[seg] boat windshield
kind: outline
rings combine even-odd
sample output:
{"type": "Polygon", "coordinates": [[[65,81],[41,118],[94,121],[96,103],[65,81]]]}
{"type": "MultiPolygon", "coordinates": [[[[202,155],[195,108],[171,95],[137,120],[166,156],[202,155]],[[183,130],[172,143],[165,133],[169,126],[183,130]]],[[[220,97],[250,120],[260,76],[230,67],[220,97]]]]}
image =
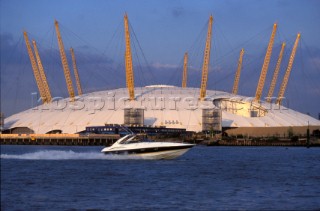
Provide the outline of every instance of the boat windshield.
{"type": "Polygon", "coordinates": [[[133,137],[135,136],[133,135],[128,135],[119,143],[122,144],[126,144],[128,140],[132,138],[133,137]]]}

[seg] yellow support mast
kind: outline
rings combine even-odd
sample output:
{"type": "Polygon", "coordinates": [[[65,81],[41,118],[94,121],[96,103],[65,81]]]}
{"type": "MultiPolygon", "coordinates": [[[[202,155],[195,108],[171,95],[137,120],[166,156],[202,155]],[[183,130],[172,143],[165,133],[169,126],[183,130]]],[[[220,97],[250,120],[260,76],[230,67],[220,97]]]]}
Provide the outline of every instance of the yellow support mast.
{"type": "Polygon", "coordinates": [[[133,71],[132,58],[130,42],[130,38],[129,27],[128,18],[127,14],[125,14],[124,19],[125,37],[125,42],[126,46],[125,53],[125,60],[126,78],[127,86],[129,94],[129,98],[130,100],[134,100],[134,76],[133,71]]]}
{"type": "Polygon", "coordinates": [[[64,47],[61,36],[59,28],[58,21],[55,20],[55,26],[56,32],[59,48],[61,59],[62,64],[64,72],[66,82],[69,95],[70,99],[70,101],[74,101],[75,94],[74,91],[71,77],[66,55],[65,52],[64,47]]]}
{"type": "Polygon", "coordinates": [[[36,82],[37,85],[39,90],[40,96],[42,100],[43,103],[47,103],[46,93],[45,92],[41,78],[36,61],[34,56],[32,50],[27,33],[25,30],[24,32],[23,32],[26,45],[28,53],[32,67],[34,75],[36,82]]]}
{"type": "Polygon", "coordinates": [[[276,103],[280,105],[282,101],[282,99],[284,95],[287,85],[291,71],[295,56],[298,45],[301,35],[302,34],[298,33],[290,56],[288,65],[280,89],[276,103]]]}
{"type": "Polygon", "coordinates": [[[255,101],[259,102],[261,98],[264,86],[270,60],[272,52],[273,45],[276,32],[277,26],[276,22],[273,26],[273,28],[269,43],[267,49],[267,50],[262,68],[256,91],[255,97],[255,101]]]}
{"type": "Polygon", "coordinates": [[[39,69],[40,76],[42,80],[43,87],[46,95],[46,100],[48,103],[51,102],[52,98],[51,93],[47,80],[46,76],[41,60],[37,46],[35,41],[34,40],[32,41],[34,49],[37,62],[38,66],[38,71],[39,69]]]}
{"type": "Polygon", "coordinates": [[[77,67],[76,62],[76,61],[73,48],[70,48],[71,55],[72,57],[72,61],[74,72],[75,77],[76,81],[77,91],[78,89],[78,95],[81,96],[82,94],[82,90],[79,76],[77,67]]]}
{"type": "Polygon", "coordinates": [[[267,98],[267,102],[271,103],[271,98],[274,92],[275,87],[279,72],[280,68],[283,55],[285,46],[286,45],[284,41],[282,44],[282,45],[279,55],[275,70],[273,74],[273,76],[268,93],[267,98]]]}
{"type": "Polygon", "coordinates": [[[202,69],[202,76],[200,92],[200,97],[199,97],[202,102],[205,97],[206,97],[206,91],[208,76],[208,72],[210,57],[211,43],[212,31],[212,27],[213,19],[212,14],[209,19],[208,29],[206,43],[204,54],[204,57],[202,69]]]}
{"type": "Polygon", "coordinates": [[[238,63],[238,65],[235,77],[234,84],[232,91],[232,93],[236,95],[238,93],[238,89],[240,77],[241,70],[242,68],[242,64],[244,52],[244,49],[241,49],[239,58],[238,63]]]}
{"type": "Polygon", "coordinates": [[[184,59],[183,72],[182,84],[182,88],[186,88],[187,86],[187,68],[188,58],[188,54],[187,51],[184,55],[184,59]]]}

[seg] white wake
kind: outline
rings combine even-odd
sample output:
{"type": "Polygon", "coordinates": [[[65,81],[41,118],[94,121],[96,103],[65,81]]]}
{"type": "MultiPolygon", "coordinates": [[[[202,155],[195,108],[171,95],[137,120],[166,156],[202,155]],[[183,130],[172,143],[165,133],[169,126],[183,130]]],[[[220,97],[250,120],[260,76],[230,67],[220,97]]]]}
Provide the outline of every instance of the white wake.
{"type": "Polygon", "coordinates": [[[71,150],[67,151],[59,150],[43,150],[35,152],[22,154],[1,154],[0,157],[2,159],[12,159],[33,160],[98,160],[114,160],[133,159],[137,159],[139,158],[127,155],[106,155],[100,152],[75,152],[71,150]]]}

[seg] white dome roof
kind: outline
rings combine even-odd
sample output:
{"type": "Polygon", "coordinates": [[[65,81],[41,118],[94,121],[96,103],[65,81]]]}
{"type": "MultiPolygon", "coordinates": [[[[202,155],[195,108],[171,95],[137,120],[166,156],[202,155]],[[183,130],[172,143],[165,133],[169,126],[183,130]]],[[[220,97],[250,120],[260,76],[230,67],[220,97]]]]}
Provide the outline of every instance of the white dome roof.
{"type": "Polygon", "coordinates": [[[106,124],[124,124],[124,108],[139,108],[144,109],[144,125],[165,126],[169,128],[185,128],[189,131],[202,131],[202,108],[216,108],[212,102],[215,99],[221,99],[222,117],[222,127],[272,127],[293,126],[320,125],[320,121],[309,116],[287,108],[264,102],[260,105],[252,102],[252,98],[247,97],[214,90],[207,90],[207,97],[205,101],[199,101],[199,88],[185,88],[161,85],[155,86],[139,87],[135,89],[136,101],[128,101],[128,93],[126,88],[94,92],[77,97],[75,102],[69,102],[69,99],[57,99],[50,103],[39,106],[13,115],[5,119],[4,129],[19,127],[27,127],[31,129],[36,133],[43,134],[53,130],[62,130],[63,133],[76,133],[84,130],[88,126],[102,126],[106,124]],[[256,109],[258,117],[251,117],[252,108],[256,109]]]}

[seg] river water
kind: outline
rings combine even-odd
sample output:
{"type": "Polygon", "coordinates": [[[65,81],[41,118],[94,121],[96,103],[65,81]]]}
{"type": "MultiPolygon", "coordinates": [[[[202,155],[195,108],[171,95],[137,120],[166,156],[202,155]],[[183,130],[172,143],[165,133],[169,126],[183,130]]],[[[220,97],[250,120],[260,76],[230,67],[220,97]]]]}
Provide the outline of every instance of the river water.
{"type": "Polygon", "coordinates": [[[141,160],[128,157],[103,155],[100,151],[102,147],[19,146],[18,146],[1,146],[1,210],[255,210],[259,209],[276,210],[301,210],[320,209],[320,148],[287,147],[212,147],[196,146],[180,158],[173,160],[141,160]]]}

